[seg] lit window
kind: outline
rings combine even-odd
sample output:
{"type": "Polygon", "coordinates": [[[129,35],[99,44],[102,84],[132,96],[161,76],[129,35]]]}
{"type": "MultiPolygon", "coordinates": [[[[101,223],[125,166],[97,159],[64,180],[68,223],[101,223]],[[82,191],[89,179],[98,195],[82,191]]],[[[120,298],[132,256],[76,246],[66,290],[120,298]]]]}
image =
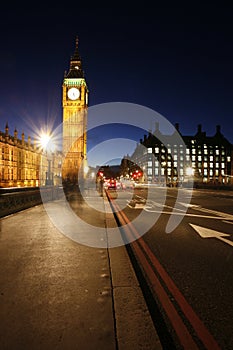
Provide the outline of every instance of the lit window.
{"type": "Polygon", "coordinates": [[[229,155],[227,158],[227,162],[230,162],[231,161],[231,157],[229,155]]]}
{"type": "Polygon", "coordinates": [[[198,161],[202,161],[202,156],[199,155],[198,157],[198,161]]]}
{"type": "Polygon", "coordinates": [[[148,161],[148,167],[152,167],[152,161],[148,161]]]}
{"type": "Polygon", "coordinates": [[[211,161],[210,166],[210,168],[213,168],[213,163],[211,161]]]}
{"type": "Polygon", "coordinates": [[[210,161],[213,161],[213,156],[210,156],[209,160],[210,158],[210,161]]]}
{"type": "Polygon", "coordinates": [[[217,168],[219,168],[219,163],[216,163],[215,166],[217,168]]]}
{"type": "Polygon", "coordinates": [[[207,168],[208,167],[208,163],[206,162],[204,162],[204,168],[207,168]]]}
{"type": "Polygon", "coordinates": [[[217,154],[215,155],[219,155],[219,150],[217,148],[215,153],[217,154]]]}
{"type": "Polygon", "coordinates": [[[190,149],[186,149],[186,154],[190,154],[190,149]]]}
{"type": "Polygon", "coordinates": [[[208,150],[206,149],[204,149],[204,154],[208,154],[208,150]]]}
{"type": "Polygon", "coordinates": [[[159,147],[155,147],[155,153],[159,153],[159,147]]]}
{"type": "Polygon", "coordinates": [[[225,163],[221,163],[221,167],[222,169],[225,168],[225,163]]]}
{"type": "Polygon", "coordinates": [[[196,154],[196,149],[193,148],[192,150],[192,154],[196,154]]]}
{"type": "Polygon", "coordinates": [[[148,148],[148,153],[152,153],[152,148],[148,148]]]}

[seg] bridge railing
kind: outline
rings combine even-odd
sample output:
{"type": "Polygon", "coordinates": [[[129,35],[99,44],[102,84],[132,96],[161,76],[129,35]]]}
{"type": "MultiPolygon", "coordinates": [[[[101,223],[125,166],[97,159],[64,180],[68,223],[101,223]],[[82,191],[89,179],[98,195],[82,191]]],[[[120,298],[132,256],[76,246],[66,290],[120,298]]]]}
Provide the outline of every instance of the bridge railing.
{"type": "Polygon", "coordinates": [[[55,200],[60,198],[62,193],[62,188],[58,187],[50,186],[52,187],[46,187],[40,188],[36,187],[30,188],[8,188],[10,189],[2,188],[0,190],[0,218],[37,205],[42,204],[41,194],[43,198],[43,202],[55,200]]]}

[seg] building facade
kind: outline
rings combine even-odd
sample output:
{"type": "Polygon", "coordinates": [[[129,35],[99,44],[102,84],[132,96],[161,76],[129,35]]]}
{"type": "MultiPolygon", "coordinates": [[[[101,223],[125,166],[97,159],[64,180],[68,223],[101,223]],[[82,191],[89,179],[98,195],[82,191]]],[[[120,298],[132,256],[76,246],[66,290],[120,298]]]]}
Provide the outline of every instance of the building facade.
{"type": "Polygon", "coordinates": [[[30,136],[25,141],[25,136],[23,132],[20,139],[18,137],[18,133],[16,129],[14,131],[14,136],[10,135],[8,125],[6,123],[5,132],[0,132],[0,187],[33,187],[49,185],[58,185],[61,183],[62,153],[60,152],[49,153],[40,147],[34,142],[32,142],[30,136]]]}
{"type": "Polygon", "coordinates": [[[76,45],[74,54],[71,58],[70,63],[70,67],[68,73],[65,72],[63,83],[62,106],[63,104],[63,152],[64,156],[62,170],[62,178],[63,182],[77,183],[79,176],[84,176],[85,170],[87,166],[86,134],[87,124],[88,91],[88,90],[82,67],[82,62],[78,50],[78,39],[76,39],[76,45]]]}
{"type": "Polygon", "coordinates": [[[78,50],[78,39],[76,39],[76,45],[74,54],[71,58],[69,71],[64,76],[62,87],[62,100],[63,112],[62,151],[52,152],[31,141],[30,137],[26,140],[23,132],[19,139],[17,130],[14,131],[14,136],[10,135],[8,123],[5,128],[5,132],[0,132],[0,187],[24,187],[28,186],[33,187],[49,185],[60,185],[64,181],[77,182],[79,175],[84,176],[85,170],[87,166],[86,135],[87,120],[88,90],[78,50]]]}
{"type": "Polygon", "coordinates": [[[193,136],[182,136],[179,129],[179,125],[176,123],[174,134],[168,135],[162,135],[157,124],[154,133],[150,132],[141,139],[131,157],[122,160],[122,167],[125,174],[131,175],[140,169],[144,175],[139,179],[144,182],[173,186],[180,184],[187,184],[191,182],[202,184],[233,184],[233,164],[232,160],[233,154],[233,145],[225,138],[221,132],[220,125],[216,126],[216,133],[212,136],[208,136],[202,130],[201,125],[198,125],[197,133],[193,136]],[[173,136],[178,133],[180,138],[173,136]]]}

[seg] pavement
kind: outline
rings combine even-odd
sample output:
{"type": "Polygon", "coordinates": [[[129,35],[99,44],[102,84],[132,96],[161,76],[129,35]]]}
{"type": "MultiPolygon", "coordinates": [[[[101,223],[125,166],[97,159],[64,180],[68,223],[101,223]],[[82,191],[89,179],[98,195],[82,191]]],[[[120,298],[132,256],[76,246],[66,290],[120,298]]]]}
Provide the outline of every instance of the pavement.
{"type": "MultiPolygon", "coordinates": [[[[56,227],[49,217],[47,209],[41,204],[1,219],[0,228],[0,350],[64,349],[93,350],[157,350],[162,348],[159,338],[153,323],[136,276],[127,253],[125,246],[110,248],[93,247],[78,242],[64,234],[56,227]]],[[[88,191],[88,204],[73,194],[68,194],[72,208],[91,225],[95,225],[104,229],[108,233],[109,228],[117,226],[107,198],[100,195],[93,189],[88,191]],[[90,202],[96,208],[101,208],[101,212],[91,209],[90,202]]],[[[58,209],[62,200],[57,200],[58,209]]],[[[77,230],[85,230],[81,225],[77,230]]]]}

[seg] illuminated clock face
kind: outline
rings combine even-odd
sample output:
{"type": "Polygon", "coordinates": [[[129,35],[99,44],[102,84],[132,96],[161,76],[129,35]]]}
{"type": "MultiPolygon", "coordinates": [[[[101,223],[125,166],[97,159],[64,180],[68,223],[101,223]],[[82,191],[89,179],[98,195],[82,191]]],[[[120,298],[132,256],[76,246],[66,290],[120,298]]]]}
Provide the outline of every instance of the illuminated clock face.
{"type": "Polygon", "coordinates": [[[69,99],[74,100],[78,99],[80,95],[80,93],[79,89],[72,87],[74,88],[72,88],[68,90],[68,95],[69,99]]]}

